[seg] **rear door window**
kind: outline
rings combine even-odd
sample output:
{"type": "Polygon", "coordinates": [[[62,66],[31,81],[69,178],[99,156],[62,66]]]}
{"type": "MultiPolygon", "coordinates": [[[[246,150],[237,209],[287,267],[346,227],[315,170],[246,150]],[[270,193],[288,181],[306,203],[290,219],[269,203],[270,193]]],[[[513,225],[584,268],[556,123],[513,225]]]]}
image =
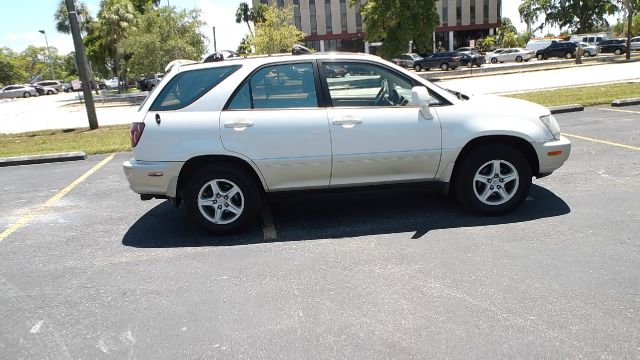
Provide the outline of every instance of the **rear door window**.
{"type": "Polygon", "coordinates": [[[163,88],[161,92],[150,107],[150,111],[176,110],[186,107],[201,97],[220,83],[227,77],[238,69],[240,65],[231,66],[218,67],[186,71],[178,74],[170,80],[168,84],[163,88]]]}

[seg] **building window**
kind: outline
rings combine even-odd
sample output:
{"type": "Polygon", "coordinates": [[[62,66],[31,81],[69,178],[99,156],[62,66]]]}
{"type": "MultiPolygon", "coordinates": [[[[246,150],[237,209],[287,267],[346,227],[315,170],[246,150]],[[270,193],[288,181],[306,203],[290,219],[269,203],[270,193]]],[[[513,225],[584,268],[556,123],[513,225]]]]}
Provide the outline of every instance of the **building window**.
{"type": "Polygon", "coordinates": [[[362,25],[361,6],[361,2],[358,0],[355,5],[356,23],[356,30],[359,34],[362,30],[362,25]]]}
{"type": "Polygon", "coordinates": [[[458,26],[462,24],[462,7],[461,0],[456,0],[456,23],[458,26]]]}
{"type": "Polygon", "coordinates": [[[442,13],[442,24],[443,26],[447,26],[448,24],[448,2],[449,1],[445,0],[441,3],[443,4],[442,13]]]}
{"type": "Polygon", "coordinates": [[[260,3],[266,5],[268,5],[268,0],[260,0],[260,3]]]}
{"type": "Polygon", "coordinates": [[[310,26],[311,34],[317,34],[317,24],[316,11],[316,7],[315,0],[309,0],[310,21],[310,26]]]}
{"type": "Polygon", "coordinates": [[[501,5],[502,1],[500,0],[498,0],[497,3],[497,17],[498,21],[501,21],[502,18],[501,13],[502,15],[501,7],[502,9],[501,5]]]}
{"type": "Polygon", "coordinates": [[[347,26],[347,15],[346,4],[346,0],[340,0],[340,11],[341,27],[341,31],[342,33],[346,33],[348,31],[347,26]]]}
{"type": "Polygon", "coordinates": [[[483,22],[484,24],[488,24],[489,22],[489,0],[484,0],[483,3],[483,22]]]}
{"type": "Polygon", "coordinates": [[[277,0],[277,7],[281,7],[280,8],[284,7],[284,0],[277,0]]]}
{"type": "Polygon", "coordinates": [[[475,0],[472,0],[470,6],[470,24],[473,25],[476,23],[475,12],[475,0]]]}
{"type": "Polygon", "coordinates": [[[325,0],[325,17],[326,31],[327,33],[331,33],[333,32],[332,27],[331,5],[331,0],[325,0]]]}
{"type": "Polygon", "coordinates": [[[301,30],[302,29],[301,22],[300,2],[300,0],[293,0],[294,12],[294,24],[297,28],[301,30]]]}

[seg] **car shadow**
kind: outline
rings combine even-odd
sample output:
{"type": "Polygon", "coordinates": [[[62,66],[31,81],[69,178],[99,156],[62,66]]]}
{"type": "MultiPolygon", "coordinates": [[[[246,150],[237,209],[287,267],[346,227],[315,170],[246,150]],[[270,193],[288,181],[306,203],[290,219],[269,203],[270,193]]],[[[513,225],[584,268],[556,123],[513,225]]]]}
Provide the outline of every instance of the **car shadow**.
{"type": "Polygon", "coordinates": [[[328,193],[292,193],[268,198],[268,205],[272,214],[277,235],[277,240],[263,240],[262,224],[257,224],[243,234],[228,236],[212,236],[187,220],[184,209],[175,209],[166,201],[150,210],[131,226],[122,240],[123,245],[141,248],[159,248],[213,246],[232,246],[271,242],[285,242],[306,240],[335,239],[395,233],[408,233],[410,238],[419,239],[433,230],[517,223],[570,214],[570,208],[563,200],[545,188],[533,185],[527,200],[517,211],[501,216],[478,216],[463,210],[457,202],[448,198],[443,198],[436,192],[420,189],[369,190],[365,191],[328,193]]]}

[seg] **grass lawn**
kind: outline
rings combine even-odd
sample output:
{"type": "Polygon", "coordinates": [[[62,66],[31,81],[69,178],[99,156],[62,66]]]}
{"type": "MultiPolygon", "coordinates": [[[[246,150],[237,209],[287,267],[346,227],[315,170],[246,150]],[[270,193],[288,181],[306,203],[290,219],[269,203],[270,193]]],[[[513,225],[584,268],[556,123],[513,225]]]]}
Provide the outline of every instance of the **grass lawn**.
{"type": "Polygon", "coordinates": [[[88,154],[108,153],[113,152],[127,151],[131,148],[130,144],[129,125],[116,125],[114,126],[103,126],[96,130],[90,131],[86,128],[57,130],[48,130],[16,134],[0,134],[0,157],[5,157],[54,153],[77,151],[83,151],[88,154]]]}
{"type": "MultiPolygon", "coordinates": [[[[4,157],[78,151],[83,151],[88,154],[108,153],[112,152],[129,151],[130,147],[129,125],[117,125],[115,126],[103,126],[96,130],[90,132],[87,128],[58,130],[48,130],[17,134],[0,134],[0,157],[4,157]]],[[[512,97],[523,99],[538,103],[544,106],[552,106],[572,104],[580,104],[586,106],[607,104],[616,99],[640,97],[640,83],[621,83],[615,84],[553,90],[548,90],[508,95],[512,97]]]]}
{"type": "Polygon", "coordinates": [[[537,103],[544,106],[554,106],[574,104],[578,104],[586,106],[609,104],[614,100],[619,99],[640,97],[640,83],[625,83],[611,84],[571,88],[539,91],[508,95],[510,97],[522,99],[537,103]]]}

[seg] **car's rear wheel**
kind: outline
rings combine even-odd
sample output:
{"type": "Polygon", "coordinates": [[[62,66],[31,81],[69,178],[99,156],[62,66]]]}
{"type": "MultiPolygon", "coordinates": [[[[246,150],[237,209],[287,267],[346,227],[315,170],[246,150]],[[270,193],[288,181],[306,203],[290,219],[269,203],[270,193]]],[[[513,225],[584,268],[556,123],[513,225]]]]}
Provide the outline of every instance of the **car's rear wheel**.
{"type": "Polygon", "coordinates": [[[194,174],[186,186],[184,200],[187,213],[192,220],[214,234],[227,234],[240,231],[256,219],[259,210],[260,198],[256,183],[246,172],[232,167],[213,165],[208,165],[194,174]]]}
{"type": "Polygon", "coordinates": [[[589,51],[585,51],[583,54],[584,57],[591,57],[591,53],[589,51]]]}
{"type": "Polygon", "coordinates": [[[620,48],[616,49],[615,48],[614,54],[617,55],[621,55],[622,53],[622,49],[618,49],[620,48]]]}
{"type": "Polygon", "coordinates": [[[54,92],[52,90],[48,90],[47,93],[47,95],[52,95],[54,92]]]}
{"type": "Polygon", "coordinates": [[[544,58],[543,54],[537,54],[536,57],[538,60],[543,60],[544,58]]]}
{"type": "Polygon", "coordinates": [[[515,59],[515,61],[519,63],[523,61],[523,58],[521,56],[517,56],[515,59]]]}
{"type": "Polygon", "coordinates": [[[448,63],[442,63],[440,67],[441,69],[441,70],[445,71],[449,69],[449,67],[448,63]]]}
{"type": "Polygon", "coordinates": [[[571,59],[573,55],[572,54],[571,52],[567,52],[564,57],[567,59],[571,59]]]}
{"type": "Polygon", "coordinates": [[[485,215],[497,215],[511,211],[520,206],[525,200],[530,188],[532,180],[532,172],[529,164],[524,155],[517,150],[509,146],[500,144],[489,144],[475,150],[463,158],[457,166],[454,180],[454,190],[458,199],[466,208],[485,215]]]}
{"type": "Polygon", "coordinates": [[[490,59],[491,63],[495,64],[499,61],[496,60],[498,59],[494,57],[490,59]]]}
{"type": "Polygon", "coordinates": [[[414,69],[416,72],[420,72],[422,70],[422,66],[418,64],[416,64],[414,65],[414,69]]]}
{"type": "Polygon", "coordinates": [[[29,98],[31,95],[32,94],[28,92],[24,92],[23,95],[24,98],[29,98]]]}

